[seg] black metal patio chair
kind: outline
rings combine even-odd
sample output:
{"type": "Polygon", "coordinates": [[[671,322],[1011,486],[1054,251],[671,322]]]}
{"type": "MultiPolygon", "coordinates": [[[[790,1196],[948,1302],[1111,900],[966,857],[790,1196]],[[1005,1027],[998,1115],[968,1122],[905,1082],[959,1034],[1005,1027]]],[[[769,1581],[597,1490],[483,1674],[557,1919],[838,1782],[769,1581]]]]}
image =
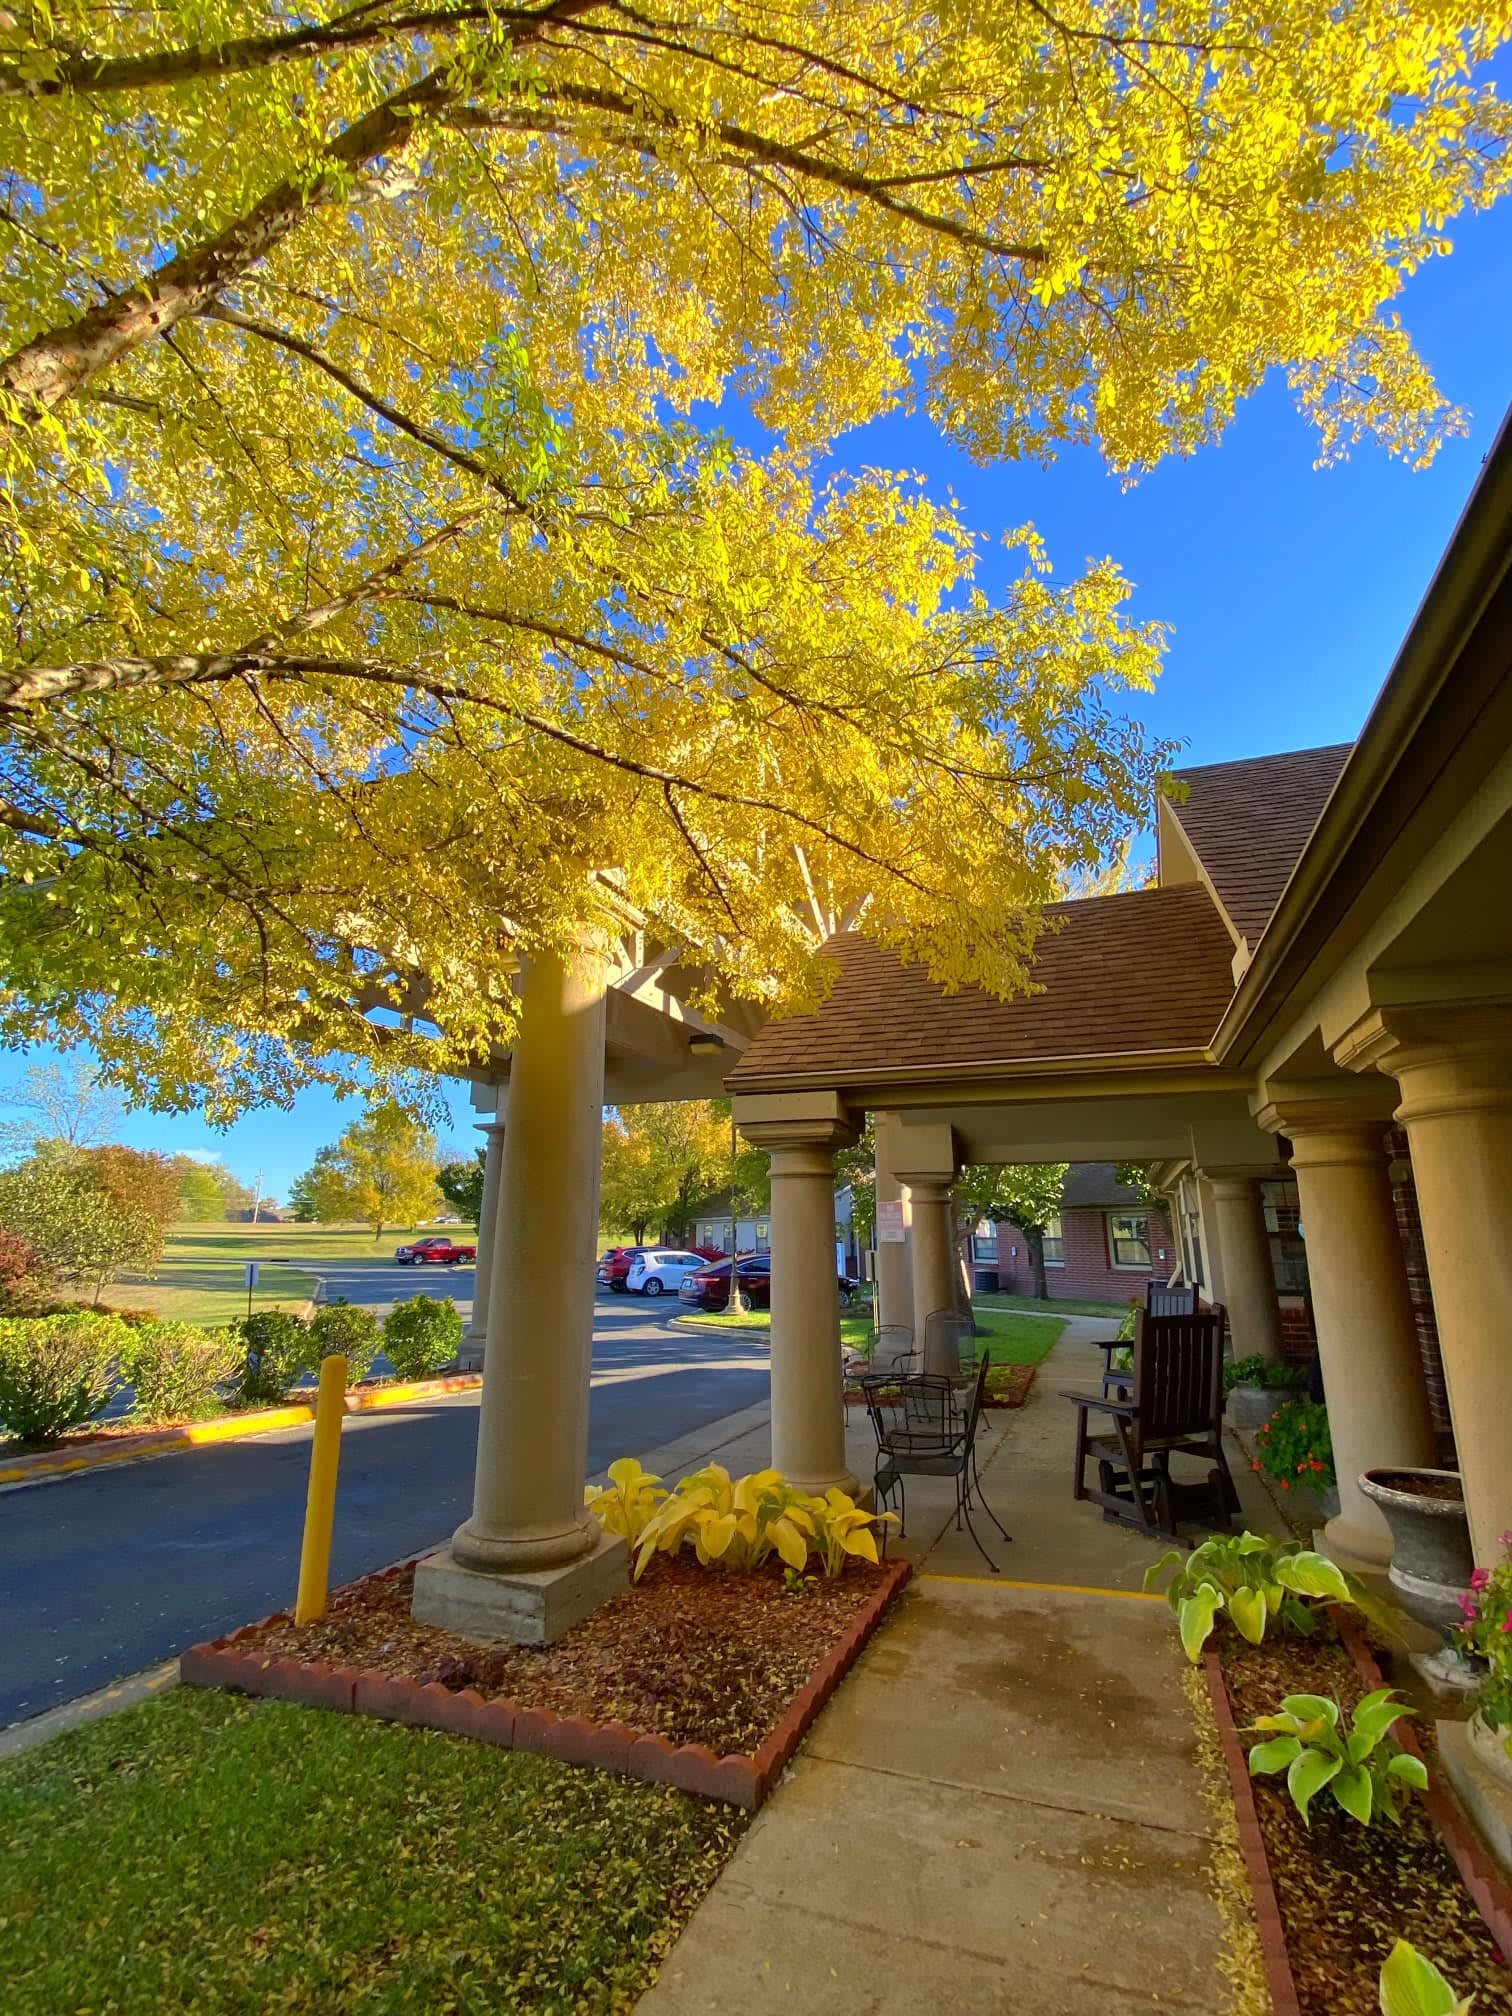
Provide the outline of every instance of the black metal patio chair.
{"type": "Polygon", "coordinates": [[[964,1414],[957,1408],[954,1382],[946,1375],[925,1373],[897,1380],[879,1376],[861,1381],[876,1436],[878,1460],[873,1482],[876,1502],[884,1508],[896,1490],[901,1512],[900,1535],[906,1532],[906,1476],[954,1477],[956,1487],[956,1529],[961,1530],[962,1521],[992,1572],[1001,1572],[981,1541],[972,1519],[973,1502],[979,1503],[1005,1542],[1012,1539],[986,1500],[981,1487],[975,1443],[984,1405],[990,1358],[983,1353],[964,1414]]]}
{"type": "Polygon", "coordinates": [[[1225,1311],[1219,1306],[1202,1313],[1163,1316],[1139,1315],[1136,1321],[1132,1372],[1120,1376],[1130,1384],[1132,1398],[1062,1391],[1078,1409],[1073,1497],[1103,1505],[1104,1514],[1154,1536],[1177,1537],[1178,1520],[1199,1518],[1227,1525],[1240,1506],[1223,1447],[1223,1397],[1221,1384],[1225,1311]],[[1171,1458],[1180,1455],[1205,1459],[1211,1467],[1202,1481],[1183,1481],[1172,1477],[1171,1458]],[[1110,1431],[1093,1434],[1088,1425],[1092,1412],[1108,1416],[1110,1431]],[[1088,1488],[1085,1469],[1089,1458],[1097,1463],[1099,1488],[1088,1488]]]}

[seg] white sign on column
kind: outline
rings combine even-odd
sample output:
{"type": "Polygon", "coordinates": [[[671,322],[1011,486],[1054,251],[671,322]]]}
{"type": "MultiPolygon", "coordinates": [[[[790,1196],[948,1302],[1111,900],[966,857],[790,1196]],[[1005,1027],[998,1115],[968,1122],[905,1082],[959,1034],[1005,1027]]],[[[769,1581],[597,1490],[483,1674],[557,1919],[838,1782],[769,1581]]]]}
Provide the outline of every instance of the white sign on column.
{"type": "Polygon", "coordinates": [[[901,1200],[878,1201],[876,1209],[876,1239],[879,1244],[905,1244],[904,1208],[901,1200]]]}

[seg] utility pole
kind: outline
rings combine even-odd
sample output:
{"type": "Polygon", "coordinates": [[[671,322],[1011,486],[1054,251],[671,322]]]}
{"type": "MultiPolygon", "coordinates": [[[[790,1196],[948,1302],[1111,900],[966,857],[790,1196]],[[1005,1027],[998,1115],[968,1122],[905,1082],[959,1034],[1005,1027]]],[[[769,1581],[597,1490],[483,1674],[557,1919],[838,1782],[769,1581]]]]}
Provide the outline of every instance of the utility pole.
{"type": "Polygon", "coordinates": [[[251,1221],[254,1226],[258,1225],[262,1193],[263,1171],[259,1168],[255,1181],[254,1202],[251,1221]]]}

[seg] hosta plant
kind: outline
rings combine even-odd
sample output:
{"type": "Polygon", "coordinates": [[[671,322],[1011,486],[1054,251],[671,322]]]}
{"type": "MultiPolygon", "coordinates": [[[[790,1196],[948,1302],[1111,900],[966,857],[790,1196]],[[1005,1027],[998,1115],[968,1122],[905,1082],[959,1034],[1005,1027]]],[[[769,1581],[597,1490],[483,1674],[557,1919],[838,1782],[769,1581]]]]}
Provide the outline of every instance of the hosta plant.
{"type": "Polygon", "coordinates": [[[1379,1984],[1379,2003],[1381,2016],[1469,2016],[1474,1997],[1460,1998],[1436,1966],[1404,1939],[1398,1939],[1382,1969],[1379,1984]]]}
{"type": "Polygon", "coordinates": [[[1273,1620],[1308,1636],[1316,1629],[1312,1609],[1321,1603],[1344,1602],[1360,1608],[1386,1629],[1392,1628],[1390,1616],[1359,1580],[1322,1555],[1305,1549],[1296,1541],[1281,1542],[1247,1532],[1237,1536],[1215,1534],[1189,1553],[1171,1550],[1145,1572],[1144,1587],[1148,1591],[1169,1571],[1173,1576],[1164,1593],[1178,1621],[1182,1643],[1189,1659],[1196,1663],[1220,1613],[1226,1613],[1248,1642],[1259,1644],[1273,1620]]]}
{"type": "Polygon", "coordinates": [[[607,1486],[588,1485],[585,1491],[585,1503],[606,1532],[623,1537],[633,1546],[638,1542],[654,1514],[669,1496],[658,1476],[646,1471],[636,1458],[620,1458],[609,1466],[607,1486]]]}
{"type": "Polygon", "coordinates": [[[755,1568],[775,1551],[787,1565],[801,1571],[806,1564],[815,1522],[811,1496],[786,1482],[779,1471],[768,1469],[734,1481],[722,1465],[712,1464],[682,1480],[649,1522],[641,1536],[635,1571],[637,1579],[657,1551],[672,1553],[691,1545],[702,1566],[717,1561],[737,1571],[755,1568]]]}
{"type": "Polygon", "coordinates": [[[885,1522],[897,1523],[897,1515],[890,1513],[873,1515],[858,1507],[849,1496],[832,1486],[822,1499],[811,1499],[816,1527],[813,1545],[822,1562],[825,1574],[833,1577],[842,1572],[847,1557],[854,1556],[876,1565],[879,1558],[873,1525],[885,1522]]]}
{"type": "Polygon", "coordinates": [[[715,1563],[733,1570],[752,1571],[775,1553],[792,1570],[801,1574],[812,1552],[828,1575],[838,1574],[851,1555],[876,1562],[877,1550],[871,1528],[879,1522],[838,1489],[816,1498],[790,1483],[772,1468],[735,1480],[717,1463],[684,1479],[655,1510],[640,1534],[635,1569],[637,1580],[656,1551],[671,1553],[690,1546],[703,1566],[715,1563]]]}
{"type": "Polygon", "coordinates": [[[1278,1712],[1257,1718],[1249,1731],[1268,1737],[1249,1751],[1249,1768],[1252,1776],[1286,1771],[1288,1792],[1304,1822],[1310,1824],[1309,1804],[1326,1789],[1344,1811],[1365,1827],[1381,1819],[1400,1825],[1400,1809],[1414,1789],[1424,1789],[1429,1781],[1422,1759],[1401,1749],[1389,1732],[1398,1719],[1414,1711],[1394,1698],[1392,1689],[1379,1689],[1363,1697],[1349,1718],[1334,1700],[1314,1693],[1285,1696],[1278,1712]]]}

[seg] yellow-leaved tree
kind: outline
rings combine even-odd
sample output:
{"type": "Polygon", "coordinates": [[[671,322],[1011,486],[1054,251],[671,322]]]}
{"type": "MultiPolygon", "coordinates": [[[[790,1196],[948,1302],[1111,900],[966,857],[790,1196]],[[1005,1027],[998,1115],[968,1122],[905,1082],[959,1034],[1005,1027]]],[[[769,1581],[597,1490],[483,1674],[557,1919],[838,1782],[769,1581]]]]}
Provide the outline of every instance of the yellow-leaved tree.
{"type": "Polygon", "coordinates": [[[1478,73],[1507,30],[1507,1],[957,0],[919,11],[876,0],[697,0],[275,7],[262,0],[57,1],[0,15],[0,565],[12,617],[0,663],[0,1034],[89,1038],[133,1092],[228,1113],[314,1078],[382,1086],[410,1067],[464,1068],[512,1031],[511,961],[594,930],[645,930],[758,1001],[812,996],[815,937],[850,920],[952,981],[1021,986],[1044,902],[1117,849],[1164,757],[1119,710],[1157,671],[1159,629],[1127,622],[1113,564],[1054,579],[1029,533],[1022,577],[990,596],[958,511],[885,470],[820,478],[820,455],[850,426],[913,406],[975,456],[1042,456],[1084,440],[1129,474],[1212,440],[1269,370],[1285,371],[1330,456],[1364,436],[1419,462],[1459,423],[1393,315],[1392,299],[1459,210],[1493,201],[1507,180],[1507,112],[1478,73]],[[740,400],[770,432],[770,454],[737,451],[709,415],[740,400]]]}

